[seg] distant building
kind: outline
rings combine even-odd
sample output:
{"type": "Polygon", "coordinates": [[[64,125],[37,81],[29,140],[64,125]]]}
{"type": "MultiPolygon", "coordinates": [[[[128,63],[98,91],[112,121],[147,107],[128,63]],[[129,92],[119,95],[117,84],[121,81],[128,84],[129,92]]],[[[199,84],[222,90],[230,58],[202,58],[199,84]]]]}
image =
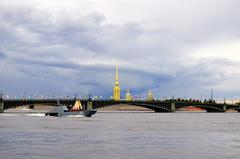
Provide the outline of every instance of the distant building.
{"type": "Polygon", "coordinates": [[[217,102],[215,103],[220,103],[233,104],[240,103],[240,99],[238,98],[225,99],[215,98],[217,99],[213,99],[217,102]]]}
{"type": "Polygon", "coordinates": [[[128,89],[125,95],[125,100],[127,101],[131,101],[133,99],[131,94],[129,90],[128,89]]]}
{"type": "Polygon", "coordinates": [[[154,98],[153,94],[151,90],[148,90],[147,96],[147,100],[150,101],[154,100],[154,98]]]}

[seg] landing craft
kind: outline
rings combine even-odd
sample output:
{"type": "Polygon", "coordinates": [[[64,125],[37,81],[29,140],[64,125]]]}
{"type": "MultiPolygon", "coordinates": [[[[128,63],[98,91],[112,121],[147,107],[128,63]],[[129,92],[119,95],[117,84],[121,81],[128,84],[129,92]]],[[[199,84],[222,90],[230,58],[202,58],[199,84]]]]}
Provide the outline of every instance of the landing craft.
{"type": "MultiPolygon", "coordinates": [[[[58,105],[55,109],[51,111],[46,113],[45,116],[55,116],[60,117],[65,116],[69,116],[82,115],[86,117],[90,117],[96,113],[98,111],[95,109],[91,109],[93,108],[88,109],[84,110],[81,104],[80,100],[76,100],[75,104],[74,105],[71,109],[68,109],[66,105],[62,105],[58,104],[58,105]]],[[[88,106],[86,107],[88,108],[88,106]]]]}

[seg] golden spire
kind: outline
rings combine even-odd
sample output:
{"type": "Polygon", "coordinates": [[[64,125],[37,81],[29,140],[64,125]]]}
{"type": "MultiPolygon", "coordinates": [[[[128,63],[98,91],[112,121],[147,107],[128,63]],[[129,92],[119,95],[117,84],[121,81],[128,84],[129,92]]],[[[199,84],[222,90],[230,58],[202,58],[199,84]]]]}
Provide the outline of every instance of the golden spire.
{"type": "Polygon", "coordinates": [[[115,84],[118,85],[118,66],[116,64],[115,77],[115,81],[116,79],[115,84]]]}
{"type": "Polygon", "coordinates": [[[120,88],[118,80],[119,80],[118,71],[118,66],[116,65],[115,75],[116,81],[115,82],[115,86],[113,92],[113,99],[116,101],[120,100],[121,93],[120,92],[120,88]]]}

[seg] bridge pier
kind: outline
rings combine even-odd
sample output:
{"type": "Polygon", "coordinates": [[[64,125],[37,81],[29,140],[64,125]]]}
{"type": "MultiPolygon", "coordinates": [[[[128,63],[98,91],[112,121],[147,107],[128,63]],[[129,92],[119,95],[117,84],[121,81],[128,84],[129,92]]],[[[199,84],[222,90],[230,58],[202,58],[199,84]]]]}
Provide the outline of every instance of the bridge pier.
{"type": "Polygon", "coordinates": [[[0,113],[3,113],[4,111],[4,103],[2,98],[0,98],[0,113]]]}
{"type": "Polygon", "coordinates": [[[32,104],[30,104],[29,107],[29,109],[34,109],[34,105],[32,104]]]}
{"type": "Polygon", "coordinates": [[[226,112],[227,108],[226,110],[226,105],[224,103],[223,108],[223,112],[226,112]]]}
{"type": "Polygon", "coordinates": [[[176,110],[176,108],[175,103],[171,103],[171,112],[175,112],[176,110]]]}
{"type": "Polygon", "coordinates": [[[240,105],[236,110],[240,113],[240,105]]]}

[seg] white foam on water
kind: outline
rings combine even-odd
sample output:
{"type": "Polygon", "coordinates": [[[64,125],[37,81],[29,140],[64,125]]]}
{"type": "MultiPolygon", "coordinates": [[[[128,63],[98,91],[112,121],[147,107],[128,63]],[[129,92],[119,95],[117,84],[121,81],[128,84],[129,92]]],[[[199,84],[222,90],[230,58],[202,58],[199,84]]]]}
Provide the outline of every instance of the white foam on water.
{"type": "Polygon", "coordinates": [[[76,118],[81,118],[85,116],[82,115],[69,115],[65,117],[76,118]]]}
{"type": "Polygon", "coordinates": [[[21,114],[11,114],[13,113],[10,114],[6,113],[2,113],[1,116],[19,116],[21,114]]]}
{"type": "Polygon", "coordinates": [[[32,111],[32,109],[25,108],[22,108],[18,110],[27,111],[32,111]]]}
{"type": "Polygon", "coordinates": [[[45,114],[43,113],[33,113],[29,114],[26,114],[26,116],[34,116],[38,117],[45,116],[45,114]]]}

